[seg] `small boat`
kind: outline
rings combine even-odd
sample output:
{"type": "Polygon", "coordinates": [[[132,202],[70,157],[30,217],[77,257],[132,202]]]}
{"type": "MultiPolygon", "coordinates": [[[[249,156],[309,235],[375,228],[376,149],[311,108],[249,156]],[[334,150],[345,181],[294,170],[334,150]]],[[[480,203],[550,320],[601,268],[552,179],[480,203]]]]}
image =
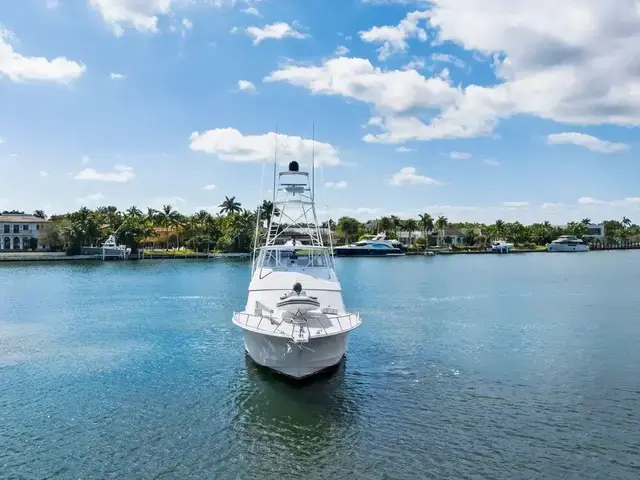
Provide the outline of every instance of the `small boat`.
{"type": "Polygon", "coordinates": [[[406,249],[398,240],[386,240],[384,232],[369,239],[362,240],[353,244],[341,247],[334,247],[334,254],[337,256],[399,256],[405,254],[406,249]]]}
{"type": "Polygon", "coordinates": [[[297,314],[304,314],[320,307],[320,303],[316,297],[308,295],[305,291],[303,291],[300,283],[296,282],[293,287],[292,291],[280,297],[280,301],[276,303],[276,308],[284,311],[290,314],[296,315],[297,314]]]}
{"type": "Polygon", "coordinates": [[[108,237],[101,247],[82,247],[81,250],[82,254],[87,255],[93,255],[100,256],[104,259],[109,258],[122,258],[126,259],[131,253],[131,248],[126,247],[126,245],[119,245],[116,241],[116,237],[117,229],[116,232],[108,237]]]}
{"type": "Polygon", "coordinates": [[[514,243],[509,243],[503,240],[498,240],[493,242],[491,246],[491,250],[492,252],[501,253],[509,253],[510,249],[514,247],[514,243]]]}
{"type": "Polygon", "coordinates": [[[564,235],[546,245],[548,252],[585,252],[590,250],[589,246],[583,241],[579,239],[573,235],[564,235]]]}

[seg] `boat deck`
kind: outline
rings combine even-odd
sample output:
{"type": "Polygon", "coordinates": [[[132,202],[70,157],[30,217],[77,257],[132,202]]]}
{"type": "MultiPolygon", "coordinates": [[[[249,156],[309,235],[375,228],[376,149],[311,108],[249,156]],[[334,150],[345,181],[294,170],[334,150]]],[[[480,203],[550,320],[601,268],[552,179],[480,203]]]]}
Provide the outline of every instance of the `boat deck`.
{"type": "Polygon", "coordinates": [[[292,339],[295,343],[306,343],[311,339],[331,336],[347,332],[354,329],[362,323],[359,313],[337,315],[325,314],[317,315],[309,314],[292,318],[263,315],[258,315],[246,312],[235,312],[232,319],[234,324],[246,330],[277,337],[292,339]]]}

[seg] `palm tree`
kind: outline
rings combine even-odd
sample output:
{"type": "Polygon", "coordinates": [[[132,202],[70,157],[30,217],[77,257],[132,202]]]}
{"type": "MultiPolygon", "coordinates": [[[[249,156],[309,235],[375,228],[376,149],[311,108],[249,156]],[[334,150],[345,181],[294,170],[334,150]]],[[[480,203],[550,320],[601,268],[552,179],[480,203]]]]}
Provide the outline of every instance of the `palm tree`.
{"type": "Polygon", "coordinates": [[[419,214],[419,217],[423,235],[426,239],[428,234],[432,232],[434,228],[434,221],[431,215],[427,213],[419,214]]]}
{"type": "Polygon", "coordinates": [[[384,233],[390,232],[389,231],[393,230],[394,226],[393,220],[391,218],[387,217],[382,217],[378,222],[378,229],[384,233]]]}
{"type": "Polygon", "coordinates": [[[439,232],[439,236],[440,246],[442,246],[444,242],[445,234],[445,228],[448,224],[448,219],[444,216],[439,216],[436,222],[435,221],[437,229],[438,227],[439,232]]]}
{"type": "Polygon", "coordinates": [[[393,224],[393,230],[395,238],[397,239],[397,232],[400,226],[402,221],[399,217],[395,215],[390,215],[390,219],[393,224]]]}
{"type": "Polygon", "coordinates": [[[227,213],[225,214],[237,213],[242,211],[241,204],[235,200],[236,196],[230,197],[225,196],[225,200],[219,205],[221,215],[227,213]]]}
{"type": "Polygon", "coordinates": [[[418,223],[416,220],[412,219],[408,219],[403,222],[404,229],[408,230],[409,236],[409,245],[411,245],[412,235],[412,234],[418,227],[418,223]]]}
{"type": "Polygon", "coordinates": [[[260,212],[260,220],[266,221],[268,222],[273,214],[277,216],[281,215],[279,209],[275,208],[272,201],[264,200],[259,208],[260,212]]]}
{"type": "Polygon", "coordinates": [[[590,223],[591,225],[591,219],[589,218],[585,218],[581,220],[581,223],[588,226],[590,223]]]}
{"type": "Polygon", "coordinates": [[[140,217],[144,214],[143,213],[140,209],[135,206],[131,206],[126,212],[127,215],[134,217],[140,217]]]}
{"type": "Polygon", "coordinates": [[[624,227],[629,227],[632,223],[630,219],[625,216],[624,218],[623,216],[622,222],[621,222],[624,227]]]}
{"type": "Polygon", "coordinates": [[[495,232],[497,237],[502,238],[505,234],[505,223],[503,220],[499,219],[495,221],[495,232]]]}
{"type": "Polygon", "coordinates": [[[43,210],[36,210],[33,212],[33,216],[37,217],[35,218],[46,219],[47,217],[43,210]]]}
{"type": "Polygon", "coordinates": [[[157,212],[157,217],[160,223],[164,228],[166,236],[166,250],[168,250],[169,238],[169,226],[174,226],[178,220],[179,214],[171,205],[163,205],[162,210],[157,212]]]}

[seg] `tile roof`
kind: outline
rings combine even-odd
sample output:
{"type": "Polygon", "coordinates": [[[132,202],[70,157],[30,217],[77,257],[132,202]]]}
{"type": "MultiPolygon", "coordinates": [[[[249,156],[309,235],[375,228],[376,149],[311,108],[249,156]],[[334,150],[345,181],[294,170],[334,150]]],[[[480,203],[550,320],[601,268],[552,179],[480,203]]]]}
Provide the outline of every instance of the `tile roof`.
{"type": "Polygon", "coordinates": [[[36,217],[32,215],[26,215],[6,214],[4,215],[0,214],[0,223],[45,223],[49,221],[48,219],[43,219],[36,217]]]}

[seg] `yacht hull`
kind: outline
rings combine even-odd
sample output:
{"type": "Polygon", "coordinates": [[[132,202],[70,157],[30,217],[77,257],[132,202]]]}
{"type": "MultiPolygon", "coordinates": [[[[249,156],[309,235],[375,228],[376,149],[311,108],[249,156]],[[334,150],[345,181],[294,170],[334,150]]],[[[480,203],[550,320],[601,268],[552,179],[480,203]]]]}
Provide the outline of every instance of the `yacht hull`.
{"type": "Polygon", "coordinates": [[[289,338],[275,337],[245,330],[244,334],[245,348],[252,360],[259,365],[269,368],[279,373],[295,379],[302,379],[324,371],[339,364],[346,352],[348,342],[347,340],[348,332],[325,337],[312,339],[307,343],[297,345],[289,338]]]}
{"type": "Polygon", "coordinates": [[[574,245],[552,244],[547,244],[547,248],[549,252],[586,252],[590,250],[589,245],[574,245]]]}
{"type": "Polygon", "coordinates": [[[355,256],[395,256],[404,255],[404,252],[400,249],[385,249],[363,248],[339,247],[334,249],[334,255],[338,257],[355,256]]]}

